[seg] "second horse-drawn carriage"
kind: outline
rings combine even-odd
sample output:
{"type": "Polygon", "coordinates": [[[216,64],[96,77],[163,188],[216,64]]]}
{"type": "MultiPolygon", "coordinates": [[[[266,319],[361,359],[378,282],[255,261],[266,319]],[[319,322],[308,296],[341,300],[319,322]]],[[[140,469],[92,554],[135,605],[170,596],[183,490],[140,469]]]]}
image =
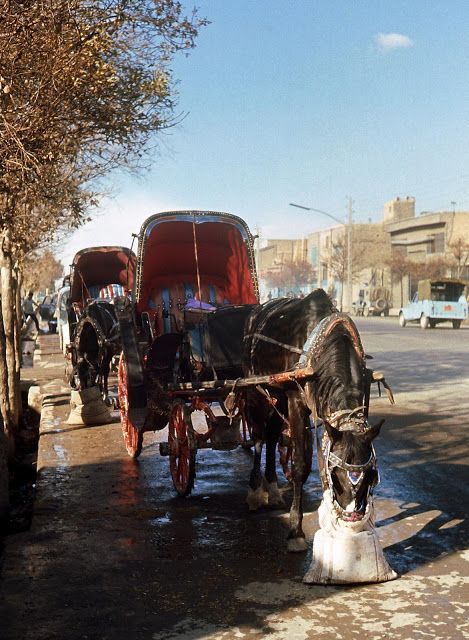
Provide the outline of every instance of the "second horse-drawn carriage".
{"type": "Polygon", "coordinates": [[[63,346],[69,365],[68,375],[72,388],[80,391],[98,385],[104,398],[108,396],[108,378],[112,359],[119,357],[122,349],[120,339],[119,328],[114,305],[116,299],[128,297],[133,287],[136,258],[132,251],[124,247],[116,246],[100,246],[83,249],[76,254],[72,263],[69,281],[69,289],[66,293],[66,311],[61,321],[61,335],[66,335],[69,341],[63,346]]]}

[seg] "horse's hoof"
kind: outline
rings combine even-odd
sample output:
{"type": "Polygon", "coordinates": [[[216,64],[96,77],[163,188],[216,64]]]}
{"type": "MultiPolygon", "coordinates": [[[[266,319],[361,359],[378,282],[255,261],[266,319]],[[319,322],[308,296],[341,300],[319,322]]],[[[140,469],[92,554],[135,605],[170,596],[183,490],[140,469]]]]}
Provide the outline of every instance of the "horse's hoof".
{"type": "Polygon", "coordinates": [[[278,487],[277,482],[270,483],[266,482],[265,484],[265,488],[268,494],[268,506],[273,509],[278,509],[285,508],[285,503],[278,487]]]}
{"type": "Polygon", "coordinates": [[[268,502],[268,494],[261,486],[254,490],[250,488],[248,489],[248,493],[246,498],[246,502],[248,505],[250,511],[255,511],[262,507],[267,506],[268,502]]]}
{"type": "Polygon", "coordinates": [[[293,538],[288,539],[287,544],[287,550],[290,552],[302,552],[307,550],[308,546],[304,537],[299,537],[293,538]]]}

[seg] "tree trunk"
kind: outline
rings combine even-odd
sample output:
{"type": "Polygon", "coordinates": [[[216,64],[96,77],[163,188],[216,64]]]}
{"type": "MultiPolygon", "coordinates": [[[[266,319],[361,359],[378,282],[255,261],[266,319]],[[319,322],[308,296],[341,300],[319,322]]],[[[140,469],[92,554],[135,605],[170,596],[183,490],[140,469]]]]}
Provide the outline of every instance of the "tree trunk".
{"type": "Polygon", "coordinates": [[[8,384],[8,375],[6,363],[6,349],[2,310],[0,304],[0,417],[1,415],[0,424],[0,468],[1,464],[2,446],[4,443],[9,456],[13,457],[14,449],[13,432],[11,426],[9,395],[8,384]],[[5,434],[5,443],[1,437],[5,434]]]}
{"type": "Polygon", "coordinates": [[[3,238],[0,254],[1,274],[1,302],[3,318],[3,323],[5,335],[5,347],[6,363],[8,379],[8,396],[10,407],[10,423],[6,429],[8,435],[15,434],[18,428],[19,420],[19,409],[21,397],[18,393],[18,386],[16,382],[15,318],[15,298],[13,288],[12,262],[9,247],[8,236],[5,234],[3,238]]]}
{"type": "Polygon", "coordinates": [[[23,416],[21,396],[21,374],[22,352],[21,330],[23,319],[22,308],[21,291],[22,275],[19,268],[15,267],[13,274],[14,279],[15,305],[14,325],[15,347],[15,394],[19,399],[19,410],[18,419],[19,423],[21,425],[23,416]]]}
{"type": "Polygon", "coordinates": [[[3,430],[3,425],[0,419],[0,528],[6,519],[9,509],[9,484],[8,455],[8,441],[3,430]]]}

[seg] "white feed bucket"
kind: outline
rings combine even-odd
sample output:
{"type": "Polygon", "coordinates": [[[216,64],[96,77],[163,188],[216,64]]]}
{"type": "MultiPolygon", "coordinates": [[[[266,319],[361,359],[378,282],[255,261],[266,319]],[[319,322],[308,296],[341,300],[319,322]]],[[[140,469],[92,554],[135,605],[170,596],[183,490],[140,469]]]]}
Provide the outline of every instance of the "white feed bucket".
{"type": "Polygon", "coordinates": [[[374,583],[389,581],[398,577],[397,573],[392,570],[384,556],[383,551],[374,526],[373,515],[374,510],[371,497],[369,500],[367,510],[363,520],[356,522],[346,522],[341,520],[334,508],[329,490],[326,490],[319,509],[319,518],[320,528],[315,534],[313,544],[313,557],[311,565],[302,581],[308,584],[329,584],[374,583]]]}
{"type": "Polygon", "coordinates": [[[71,390],[70,408],[70,413],[66,424],[91,425],[106,424],[112,422],[112,419],[109,408],[103,401],[99,387],[96,386],[79,391],[75,390],[71,390]]]}

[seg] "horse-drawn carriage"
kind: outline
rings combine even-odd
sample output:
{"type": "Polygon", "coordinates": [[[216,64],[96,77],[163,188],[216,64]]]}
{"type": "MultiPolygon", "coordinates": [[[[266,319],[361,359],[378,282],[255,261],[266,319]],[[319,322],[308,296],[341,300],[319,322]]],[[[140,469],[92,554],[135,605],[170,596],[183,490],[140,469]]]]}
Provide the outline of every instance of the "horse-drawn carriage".
{"type": "MultiPolygon", "coordinates": [[[[160,453],[169,457],[171,475],[178,495],[187,496],[193,488],[196,452],[200,448],[231,449],[249,440],[268,440],[270,432],[274,434],[270,450],[283,440],[283,463],[287,474],[296,469],[296,483],[301,486],[311,467],[312,447],[309,414],[322,417],[320,402],[313,399],[320,380],[316,379],[324,367],[321,346],[337,334],[340,340],[334,348],[344,354],[343,372],[344,382],[353,387],[354,394],[343,395],[344,405],[326,407],[333,426],[343,425],[350,430],[359,423],[366,431],[370,385],[373,380],[372,372],[366,368],[364,354],[356,327],[347,315],[338,313],[322,289],[302,300],[274,300],[259,306],[252,236],[243,220],[227,213],[192,211],[158,213],[145,221],[140,231],[134,293],[131,299],[122,299],[118,311],[123,350],[118,373],[118,385],[122,428],[128,453],[135,458],[141,453],[144,432],[168,427],[168,443],[160,443],[160,453]],[[202,429],[195,427],[191,415],[201,410],[207,421],[202,429]]],[[[260,453],[255,447],[255,469],[251,478],[251,490],[260,490],[259,479],[260,453]]],[[[270,469],[268,483],[276,485],[275,470],[270,469]]],[[[321,392],[323,399],[332,390],[325,388],[321,392]]],[[[271,501],[279,498],[272,489],[271,501]]],[[[371,460],[368,446],[366,463],[371,460]]]]}
{"type": "Polygon", "coordinates": [[[253,239],[244,221],[233,215],[214,212],[185,211],[155,214],[143,224],[140,232],[134,294],[118,311],[123,346],[118,385],[122,426],[127,450],[134,458],[141,452],[143,431],[161,429],[168,423],[168,442],[160,446],[161,453],[169,456],[171,473],[176,490],[181,495],[187,495],[192,489],[195,472],[195,457],[198,448],[210,446],[217,449],[232,449],[241,443],[240,422],[244,427],[243,439],[249,438],[241,406],[231,413],[224,403],[237,378],[242,377],[244,327],[247,316],[258,302],[258,287],[254,260],[253,239]],[[194,427],[190,414],[198,410],[204,413],[206,421],[201,430],[194,427]]]}
{"type": "MultiPolygon", "coordinates": [[[[160,454],[168,456],[172,480],[178,495],[187,496],[194,486],[196,450],[207,447],[228,451],[244,443],[254,449],[247,502],[251,510],[263,505],[278,507],[284,502],[276,482],[276,449],[281,444],[282,464],[293,489],[288,547],[292,552],[306,549],[302,520],[302,488],[312,466],[312,428],[323,424],[323,434],[317,438],[318,460],[324,493],[322,521],[328,525],[372,530],[373,516],[371,494],[378,480],[376,455],[372,443],[381,425],[371,426],[367,420],[371,382],[385,380],[367,368],[359,334],[349,315],[339,313],[326,293],[319,288],[302,299],[278,299],[259,305],[252,235],[242,219],[226,213],[198,211],[161,212],[147,219],[140,230],[137,259],[128,248],[104,247],[79,251],[73,263],[69,302],[71,381],[77,395],[88,390],[106,395],[110,359],[119,352],[118,395],[122,429],[128,454],[136,458],[141,452],[144,432],[168,428],[168,441],[160,443],[160,454]],[[266,444],[265,473],[261,472],[262,445],[266,444]]],[[[380,567],[379,572],[349,572],[345,581],[369,581],[389,579],[394,575],[377,551],[379,544],[374,536],[362,549],[373,549],[373,567],[380,567]]],[[[320,568],[308,576],[307,581],[333,581],[337,577],[329,571],[324,578],[320,568]]],[[[89,424],[101,423],[101,415],[90,419],[89,424]]]]}
{"type": "Polygon", "coordinates": [[[65,347],[65,354],[70,365],[68,374],[72,388],[80,391],[98,385],[104,397],[108,395],[108,377],[112,359],[119,356],[122,349],[120,341],[119,327],[115,312],[115,301],[120,298],[127,298],[133,287],[136,258],[132,251],[124,247],[114,246],[101,246],[83,249],[76,254],[71,265],[70,289],[67,293],[66,304],[67,312],[62,324],[66,325],[64,333],[69,337],[69,342],[65,347]]]}

